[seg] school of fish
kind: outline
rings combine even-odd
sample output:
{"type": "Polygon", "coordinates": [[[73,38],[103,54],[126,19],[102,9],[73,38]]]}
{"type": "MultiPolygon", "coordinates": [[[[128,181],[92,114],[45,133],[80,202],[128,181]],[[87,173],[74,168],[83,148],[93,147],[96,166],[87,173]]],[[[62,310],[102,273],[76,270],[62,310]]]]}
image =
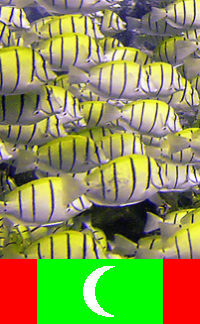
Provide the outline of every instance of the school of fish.
{"type": "MultiPolygon", "coordinates": [[[[190,0],[166,1],[166,6],[154,7],[140,19],[127,16],[125,21],[119,16],[120,0],[53,0],[5,0],[0,2],[0,161],[1,165],[0,218],[0,259],[64,259],[191,258],[200,258],[200,208],[192,208],[171,211],[161,196],[169,193],[197,191],[200,184],[200,130],[199,126],[200,112],[200,0],[190,0]],[[147,210],[143,236],[137,243],[118,233],[109,241],[104,232],[92,225],[92,218],[82,213],[93,206],[122,207],[143,202],[147,199],[157,206],[158,215],[147,210]],[[132,32],[137,46],[125,46],[116,36],[125,31],[132,32]],[[31,172],[34,178],[18,185],[13,178],[31,172]],[[26,10],[35,7],[40,11],[40,19],[31,21],[26,10]],[[193,120],[192,125],[187,122],[187,118],[193,120]]],[[[133,1],[132,6],[136,5],[138,1],[133,1]]]]}

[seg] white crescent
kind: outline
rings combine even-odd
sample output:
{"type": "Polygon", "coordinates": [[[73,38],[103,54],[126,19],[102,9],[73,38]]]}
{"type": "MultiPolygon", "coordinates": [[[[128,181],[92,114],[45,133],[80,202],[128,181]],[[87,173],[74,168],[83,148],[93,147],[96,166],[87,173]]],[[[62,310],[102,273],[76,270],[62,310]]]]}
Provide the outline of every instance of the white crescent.
{"type": "Polygon", "coordinates": [[[98,303],[96,298],[95,293],[96,284],[101,275],[103,275],[103,273],[111,268],[115,267],[113,266],[104,266],[102,267],[97,269],[90,274],[85,281],[83,289],[83,294],[85,302],[87,305],[91,310],[99,315],[101,315],[107,317],[114,317],[114,315],[112,315],[104,311],[104,310],[98,303]]]}

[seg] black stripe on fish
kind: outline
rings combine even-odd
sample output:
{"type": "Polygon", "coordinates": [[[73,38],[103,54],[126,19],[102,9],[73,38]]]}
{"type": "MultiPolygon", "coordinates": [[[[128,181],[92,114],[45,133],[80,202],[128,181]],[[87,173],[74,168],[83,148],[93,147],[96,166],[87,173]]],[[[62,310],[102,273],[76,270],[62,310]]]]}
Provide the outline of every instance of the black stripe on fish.
{"type": "Polygon", "coordinates": [[[53,184],[51,180],[49,180],[50,192],[50,213],[49,217],[47,221],[47,223],[50,222],[55,210],[55,198],[53,184]]]}

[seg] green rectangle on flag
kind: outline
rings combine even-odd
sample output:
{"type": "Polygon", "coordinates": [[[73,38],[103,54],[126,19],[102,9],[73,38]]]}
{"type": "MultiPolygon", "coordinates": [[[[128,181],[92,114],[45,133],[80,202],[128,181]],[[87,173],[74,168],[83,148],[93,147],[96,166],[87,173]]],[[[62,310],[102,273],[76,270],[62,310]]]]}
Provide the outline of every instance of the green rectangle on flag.
{"type": "Polygon", "coordinates": [[[37,260],[38,275],[37,290],[38,294],[37,303],[38,316],[37,324],[50,323],[79,323],[86,320],[88,324],[93,323],[97,324],[103,321],[126,322],[135,322],[161,324],[163,323],[163,260],[57,260],[37,260]],[[96,314],[99,310],[105,314],[109,314],[114,315],[114,318],[96,314]],[[84,292],[85,296],[83,296],[83,288],[85,284],[84,292]]]}

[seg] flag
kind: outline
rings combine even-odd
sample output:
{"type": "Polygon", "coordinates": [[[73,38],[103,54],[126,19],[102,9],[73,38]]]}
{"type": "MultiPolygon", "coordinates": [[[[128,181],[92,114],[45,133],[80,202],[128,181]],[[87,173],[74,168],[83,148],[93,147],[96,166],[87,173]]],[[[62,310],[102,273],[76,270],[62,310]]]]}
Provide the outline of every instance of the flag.
{"type": "Polygon", "coordinates": [[[146,323],[151,324],[196,323],[198,318],[199,269],[200,260],[117,260],[112,260],[0,260],[1,278],[1,323],[32,324],[75,323],[82,323],[87,321],[87,324],[112,323],[146,323]]]}

